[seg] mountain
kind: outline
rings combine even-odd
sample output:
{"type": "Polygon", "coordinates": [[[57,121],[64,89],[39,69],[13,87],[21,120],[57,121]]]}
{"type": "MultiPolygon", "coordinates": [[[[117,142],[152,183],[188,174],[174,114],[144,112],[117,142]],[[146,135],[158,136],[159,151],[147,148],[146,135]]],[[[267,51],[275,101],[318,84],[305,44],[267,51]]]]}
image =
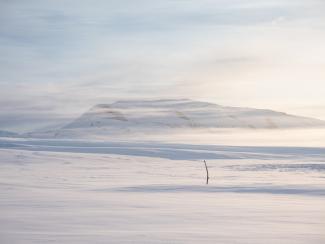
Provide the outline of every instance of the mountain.
{"type": "Polygon", "coordinates": [[[55,136],[65,135],[86,134],[105,134],[133,132],[154,132],[175,129],[194,129],[198,128],[202,129],[219,128],[258,128],[268,129],[279,128],[316,127],[325,126],[325,122],[320,120],[309,118],[296,116],[270,110],[249,108],[220,106],[216,104],[185,99],[173,99],[169,100],[152,100],[142,101],[138,100],[120,101],[110,104],[99,104],[95,106],[75,120],[58,130],[50,132],[55,136]]]}
{"type": "Polygon", "coordinates": [[[64,129],[87,128],[95,127],[100,128],[104,127],[124,129],[141,128],[187,128],[185,127],[203,128],[276,128],[321,126],[325,125],[324,121],[308,118],[295,116],[270,110],[246,108],[234,107],[226,107],[210,103],[182,99],[180,100],[164,100],[142,101],[121,101],[110,104],[100,104],[95,106],[76,120],[64,127],[64,129]]]}

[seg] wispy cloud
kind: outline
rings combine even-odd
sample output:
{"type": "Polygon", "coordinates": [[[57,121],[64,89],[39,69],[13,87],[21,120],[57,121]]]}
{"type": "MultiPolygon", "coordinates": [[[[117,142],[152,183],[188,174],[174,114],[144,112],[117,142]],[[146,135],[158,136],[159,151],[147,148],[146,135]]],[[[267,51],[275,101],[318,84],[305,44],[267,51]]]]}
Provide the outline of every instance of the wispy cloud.
{"type": "Polygon", "coordinates": [[[273,108],[287,108],[293,105],[304,103],[319,105],[325,104],[325,99],[322,94],[324,76],[323,72],[325,52],[324,10],[325,4],[319,0],[277,1],[219,0],[183,0],[151,1],[147,0],[97,1],[84,0],[78,1],[17,1],[13,0],[0,2],[0,83],[2,88],[0,92],[1,119],[0,126],[7,127],[6,121],[15,116],[28,113],[32,117],[42,116],[52,118],[71,117],[98,102],[109,102],[119,98],[164,97],[188,97],[234,105],[253,106],[263,106],[273,108]],[[42,106],[46,108],[44,113],[42,106]]]}

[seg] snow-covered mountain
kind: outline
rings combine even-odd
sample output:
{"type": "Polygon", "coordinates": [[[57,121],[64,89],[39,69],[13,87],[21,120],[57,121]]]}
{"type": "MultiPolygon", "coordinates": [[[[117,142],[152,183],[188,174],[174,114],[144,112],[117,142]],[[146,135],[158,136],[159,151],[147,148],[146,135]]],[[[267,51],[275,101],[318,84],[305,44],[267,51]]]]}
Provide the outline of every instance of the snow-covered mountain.
{"type": "Polygon", "coordinates": [[[107,134],[116,134],[130,132],[158,132],[175,129],[200,129],[223,128],[259,128],[268,129],[277,128],[318,127],[325,126],[325,122],[320,120],[309,118],[290,115],[280,112],[270,110],[236,107],[226,107],[211,103],[195,101],[186,99],[172,99],[170,100],[152,100],[142,101],[136,100],[120,101],[110,104],[99,104],[95,106],[75,120],[58,130],[41,133],[44,135],[59,137],[66,137],[84,134],[91,135],[96,134],[100,135],[107,134]]]}

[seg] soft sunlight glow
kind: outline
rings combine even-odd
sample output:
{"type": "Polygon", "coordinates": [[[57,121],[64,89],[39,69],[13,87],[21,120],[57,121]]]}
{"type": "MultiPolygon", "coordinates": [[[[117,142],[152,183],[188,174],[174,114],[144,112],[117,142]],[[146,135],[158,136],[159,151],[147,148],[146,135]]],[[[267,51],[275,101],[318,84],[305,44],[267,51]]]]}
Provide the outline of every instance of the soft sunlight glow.
{"type": "Polygon", "coordinates": [[[0,20],[0,87],[0,127],[11,129],[22,128],[19,122],[22,117],[31,123],[23,126],[32,127],[63,122],[73,118],[95,104],[111,102],[115,100],[134,98],[189,98],[217,103],[224,105],[245,106],[274,109],[300,115],[306,115],[325,120],[325,95],[324,68],[325,62],[324,1],[311,0],[289,1],[244,0],[160,1],[141,0],[136,3],[130,0],[122,1],[97,1],[97,5],[88,0],[78,1],[57,1],[53,2],[32,0],[33,1],[1,1],[0,20]]]}

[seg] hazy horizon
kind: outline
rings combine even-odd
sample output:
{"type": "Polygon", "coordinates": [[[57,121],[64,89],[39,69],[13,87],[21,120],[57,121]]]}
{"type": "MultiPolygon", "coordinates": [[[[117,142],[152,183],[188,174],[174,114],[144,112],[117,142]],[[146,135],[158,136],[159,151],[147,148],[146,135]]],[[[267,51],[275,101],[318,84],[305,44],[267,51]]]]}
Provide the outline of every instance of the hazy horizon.
{"type": "MultiPolygon", "coordinates": [[[[42,115],[41,111],[40,115],[34,114],[35,118],[28,118],[27,122],[24,119],[24,113],[18,113],[13,120],[10,115],[9,119],[2,117],[0,120],[0,122],[5,122],[0,127],[0,131],[5,131],[19,133],[23,133],[35,131],[42,129],[51,128],[59,128],[77,119],[93,107],[99,104],[111,104],[115,102],[124,101],[129,101],[131,100],[125,99],[120,99],[104,103],[104,102],[97,103],[89,106],[83,106],[79,109],[76,111],[70,113],[72,114],[67,114],[64,108],[61,114],[59,113],[51,115],[51,114],[42,115]],[[39,121],[40,118],[37,116],[41,116],[41,120],[39,121]],[[84,108],[83,111],[81,108],[84,108]]],[[[295,113],[288,113],[285,111],[271,109],[263,107],[248,107],[250,108],[261,109],[272,110],[276,112],[281,112],[289,114],[294,116],[303,117],[325,121],[325,117],[324,119],[306,115],[307,114],[295,113]]],[[[189,98],[166,98],[146,98],[138,99],[134,98],[130,101],[148,101],[174,99],[178,100],[187,99],[189,98]]],[[[207,101],[207,102],[211,103],[225,107],[241,107],[246,108],[243,106],[235,106],[237,105],[229,106],[215,103],[207,101]]],[[[201,102],[205,102],[202,100],[197,100],[189,99],[191,100],[201,102]]]]}

